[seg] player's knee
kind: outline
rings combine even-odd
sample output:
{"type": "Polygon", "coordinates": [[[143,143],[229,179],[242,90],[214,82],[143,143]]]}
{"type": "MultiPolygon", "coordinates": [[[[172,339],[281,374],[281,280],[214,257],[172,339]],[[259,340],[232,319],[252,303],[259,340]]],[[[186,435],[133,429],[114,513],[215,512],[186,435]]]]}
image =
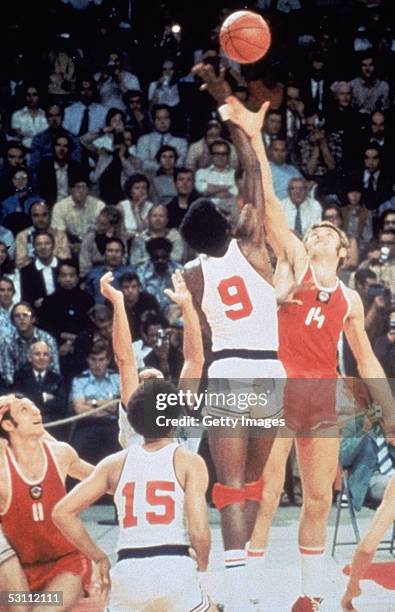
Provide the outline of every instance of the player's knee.
{"type": "Polygon", "coordinates": [[[241,505],[245,503],[245,487],[237,487],[226,485],[219,483],[215,483],[212,492],[212,501],[217,509],[220,510],[230,505],[235,504],[241,505]]]}
{"type": "Polygon", "coordinates": [[[304,513],[314,520],[319,521],[325,520],[330,511],[332,500],[332,495],[327,493],[319,492],[312,492],[314,493],[305,494],[304,499],[303,505],[304,509],[304,513]]]}

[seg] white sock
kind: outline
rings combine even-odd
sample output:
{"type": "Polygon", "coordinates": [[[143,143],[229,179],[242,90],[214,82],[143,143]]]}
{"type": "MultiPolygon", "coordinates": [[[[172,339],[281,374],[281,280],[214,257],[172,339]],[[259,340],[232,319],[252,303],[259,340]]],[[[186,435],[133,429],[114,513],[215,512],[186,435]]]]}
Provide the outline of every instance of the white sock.
{"type": "Polygon", "coordinates": [[[322,583],[324,568],[323,569],[324,552],[324,548],[320,547],[299,547],[301,562],[302,586],[302,593],[307,596],[313,598],[318,598],[322,596],[322,583]]]}
{"type": "Polygon", "coordinates": [[[263,586],[265,563],[265,549],[256,549],[248,548],[247,553],[247,570],[249,582],[248,589],[252,600],[259,600],[263,590],[263,586]]]}
{"type": "Polygon", "coordinates": [[[225,551],[224,556],[226,570],[225,571],[225,577],[226,599],[228,603],[227,609],[230,611],[232,610],[243,609],[243,604],[247,597],[246,589],[247,585],[246,560],[246,551],[241,549],[239,550],[229,550],[225,551]]]}

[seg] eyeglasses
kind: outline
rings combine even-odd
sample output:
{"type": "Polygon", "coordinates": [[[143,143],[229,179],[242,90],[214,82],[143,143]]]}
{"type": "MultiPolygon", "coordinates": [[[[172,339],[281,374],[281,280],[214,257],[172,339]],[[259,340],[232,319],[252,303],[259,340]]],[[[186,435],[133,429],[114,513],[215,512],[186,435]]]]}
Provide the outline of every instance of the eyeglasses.
{"type": "Polygon", "coordinates": [[[215,151],[215,150],[211,153],[214,155],[224,156],[228,156],[230,154],[226,151],[215,151]]]}

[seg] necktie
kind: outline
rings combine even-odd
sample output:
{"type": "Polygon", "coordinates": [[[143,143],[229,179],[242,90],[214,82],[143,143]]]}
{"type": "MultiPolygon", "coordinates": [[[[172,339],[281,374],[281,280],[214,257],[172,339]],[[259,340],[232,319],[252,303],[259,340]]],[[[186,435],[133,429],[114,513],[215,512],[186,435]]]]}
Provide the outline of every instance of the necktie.
{"type": "Polygon", "coordinates": [[[300,236],[304,235],[303,234],[302,225],[301,213],[300,206],[298,206],[297,209],[294,225],[294,231],[300,236]]]}
{"type": "Polygon", "coordinates": [[[39,373],[38,372],[37,379],[37,384],[39,393],[42,394],[43,390],[43,374],[39,373]]]}
{"type": "Polygon", "coordinates": [[[371,192],[375,192],[375,179],[374,174],[370,174],[368,182],[368,190],[371,192]]]}
{"type": "Polygon", "coordinates": [[[388,446],[383,435],[381,427],[377,424],[374,428],[375,440],[377,447],[377,460],[378,468],[381,474],[386,475],[392,473],[394,470],[392,460],[388,450],[388,446]]]}
{"type": "Polygon", "coordinates": [[[82,118],[79,133],[80,136],[85,134],[88,132],[89,128],[89,107],[86,107],[82,116],[82,118]]]}

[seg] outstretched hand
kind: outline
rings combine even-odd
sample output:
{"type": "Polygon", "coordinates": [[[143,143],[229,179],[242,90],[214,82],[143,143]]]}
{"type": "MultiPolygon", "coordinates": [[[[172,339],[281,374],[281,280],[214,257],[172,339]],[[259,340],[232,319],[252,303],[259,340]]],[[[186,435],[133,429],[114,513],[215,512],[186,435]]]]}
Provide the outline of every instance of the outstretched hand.
{"type": "Polygon", "coordinates": [[[201,91],[208,91],[213,98],[220,104],[224,104],[227,98],[232,95],[232,91],[230,85],[225,79],[226,68],[222,67],[218,76],[211,64],[197,63],[192,69],[192,73],[200,78],[203,82],[200,88],[201,91]]]}
{"type": "Polygon", "coordinates": [[[114,288],[111,284],[114,279],[112,272],[108,272],[102,276],[100,280],[100,286],[101,294],[112,303],[114,303],[122,298],[123,301],[123,295],[121,291],[114,288]]]}
{"type": "Polygon", "coordinates": [[[182,274],[180,270],[176,270],[172,275],[172,279],[173,285],[174,290],[166,289],[164,291],[167,296],[174,302],[180,306],[183,307],[192,303],[192,297],[190,292],[186,284],[182,274]]]}
{"type": "Polygon", "coordinates": [[[229,120],[243,130],[250,139],[257,136],[261,137],[261,132],[267,110],[268,111],[270,104],[268,101],[263,104],[258,112],[253,112],[249,110],[234,96],[230,96],[226,100],[225,114],[224,119],[229,120]]]}

